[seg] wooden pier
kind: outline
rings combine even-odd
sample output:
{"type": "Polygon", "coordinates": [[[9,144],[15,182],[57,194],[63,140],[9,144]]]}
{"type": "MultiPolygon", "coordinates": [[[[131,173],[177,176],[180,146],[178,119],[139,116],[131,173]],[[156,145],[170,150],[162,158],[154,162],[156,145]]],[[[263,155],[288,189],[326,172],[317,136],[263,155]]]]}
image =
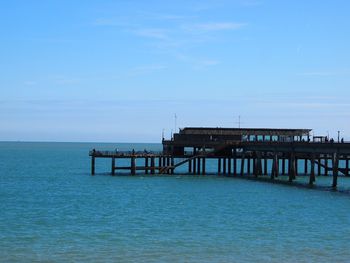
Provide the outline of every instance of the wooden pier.
{"type": "Polygon", "coordinates": [[[342,141],[336,142],[326,137],[315,137],[311,141],[309,129],[240,129],[218,128],[184,128],[170,140],[163,140],[163,152],[131,151],[127,152],[91,150],[89,154],[91,158],[91,174],[95,175],[95,163],[97,158],[106,158],[111,159],[111,174],[115,175],[128,173],[134,176],[138,173],[155,175],[156,174],[175,174],[179,168],[186,166],[185,174],[196,175],[207,175],[207,160],[215,161],[216,165],[215,174],[219,175],[237,177],[253,176],[257,178],[264,177],[273,181],[281,175],[288,176],[289,182],[293,182],[298,175],[309,176],[309,185],[314,185],[317,176],[332,176],[332,188],[336,188],[338,184],[338,176],[349,176],[350,144],[342,141]]]}

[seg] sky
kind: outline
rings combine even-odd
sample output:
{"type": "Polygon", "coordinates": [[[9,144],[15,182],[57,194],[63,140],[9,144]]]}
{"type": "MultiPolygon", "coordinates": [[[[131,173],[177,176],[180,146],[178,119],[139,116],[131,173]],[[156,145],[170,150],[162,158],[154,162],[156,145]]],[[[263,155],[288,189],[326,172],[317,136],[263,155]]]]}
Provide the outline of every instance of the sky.
{"type": "Polygon", "coordinates": [[[176,1],[156,0],[101,0],[97,1],[87,0],[3,0],[0,4],[0,141],[160,142],[163,131],[168,139],[173,131],[185,126],[215,127],[312,128],[315,135],[329,135],[335,138],[338,130],[345,139],[350,140],[350,15],[350,1],[340,0],[309,1],[229,0],[180,0],[176,1]]]}

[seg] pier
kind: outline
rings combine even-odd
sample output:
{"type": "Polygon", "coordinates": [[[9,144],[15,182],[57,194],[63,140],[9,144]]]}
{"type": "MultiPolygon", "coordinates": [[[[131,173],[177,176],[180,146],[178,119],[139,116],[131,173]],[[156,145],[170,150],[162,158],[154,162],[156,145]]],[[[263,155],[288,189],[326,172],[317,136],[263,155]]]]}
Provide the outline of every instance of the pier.
{"type": "Polygon", "coordinates": [[[207,161],[216,162],[215,174],[223,176],[242,177],[269,178],[272,182],[281,175],[288,176],[288,180],[291,184],[299,175],[308,176],[308,184],[312,186],[316,181],[316,176],[332,176],[332,182],[331,187],[336,189],[338,184],[338,176],[344,176],[349,177],[350,143],[339,140],[335,141],[325,136],[310,136],[311,129],[259,129],[253,128],[249,129],[233,128],[196,128],[190,127],[181,129],[169,140],[162,139],[163,152],[135,151],[122,152],[116,151],[101,151],[94,149],[89,152],[91,159],[91,174],[95,176],[95,163],[97,158],[107,158],[111,160],[111,166],[110,171],[111,175],[126,174],[135,175],[139,173],[152,175],[161,174],[177,175],[177,170],[182,166],[182,173],[196,176],[208,174],[207,169],[207,161]],[[185,166],[187,172],[183,172],[185,166]]]}

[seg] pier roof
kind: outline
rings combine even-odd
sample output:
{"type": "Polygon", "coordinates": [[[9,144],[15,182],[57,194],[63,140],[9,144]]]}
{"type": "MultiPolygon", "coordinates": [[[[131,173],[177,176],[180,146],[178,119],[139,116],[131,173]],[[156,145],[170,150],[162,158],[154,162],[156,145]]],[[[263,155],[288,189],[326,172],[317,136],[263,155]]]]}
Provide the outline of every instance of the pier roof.
{"type": "Polygon", "coordinates": [[[313,129],[293,129],[271,128],[231,128],[209,127],[187,127],[180,130],[179,134],[194,135],[268,135],[291,136],[307,136],[313,129]]]}

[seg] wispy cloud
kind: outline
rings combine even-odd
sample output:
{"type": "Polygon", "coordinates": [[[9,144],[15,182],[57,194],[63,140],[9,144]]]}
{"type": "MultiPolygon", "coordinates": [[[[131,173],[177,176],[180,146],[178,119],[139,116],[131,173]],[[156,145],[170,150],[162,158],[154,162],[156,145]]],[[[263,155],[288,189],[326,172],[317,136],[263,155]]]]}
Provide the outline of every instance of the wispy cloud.
{"type": "Polygon", "coordinates": [[[232,30],[237,30],[247,25],[245,23],[241,23],[225,22],[213,22],[211,23],[200,23],[198,24],[188,25],[185,27],[189,30],[211,31],[215,31],[232,30]]]}
{"type": "Polygon", "coordinates": [[[162,13],[146,12],[142,12],[138,14],[138,17],[142,19],[152,21],[152,20],[171,21],[175,21],[192,20],[196,18],[198,18],[198,16],[194,15],[181,15],[174,13],[162,13]]]}
{"type": "Polygon", "coordinates": [[[26,82],[25,80],[23,84],[27,86],[33,86],[37,85],[37,82],[36,81],[28,80],[26,82]]]}
{"type": "Polygon", "coordinates": [[[262,5],[262,1],[254,0],[241,0],[241,5],[251,7],[259,6],[262,5]]]}
{"type": "Polygon", "coordinates": [[[143,28],[145,29],[140,29],[133,31],[136,35],[143,37],[159,39],[168,39],[167,32],[166,30],[157,28],[143,28]]]}
{"type": "Polygon", "coordinates": [[[207,67],[218,65],[221,62],[219,61],[214,59],[210,59],[201,57],[200,58],[187,55],[183,54],[176,54],[176,57],[177,59],[189,64],[192,65],[193,69],[199,70],[197,69],[203,69],[207,67]]]}
{"type": "Polygon", "coordinates": [[[311,71],[298,74],[298,75],[303,76],[308,76],[323,77],[334,76],[345,75],[349,75],[350,73],[350,69],[336,69],[338,70],[320,71],[311,71]]]}
{"type": "Polygon", "coordinates": [[[132,18],[128,16],[110,17],[102,17],[96,19],[92,23],[92,25],[97,26],[123,26],[139,24],[141,21],[143,25],[144,24],[150,22],[157,22],[161,21],[168,22],[177,22],[189,20],[188,21],[198,18],[198,16],[192,15],[181,15],[168,13],[168,14],[159,13],[145,12],[137,12],[132,18]]]}
{"type": "Polygon", "coordinates": [[[133,68],[128,71],[127,76],[136,76],[140,75],[149,74],[163,70],[167,68],[165,65],[157,64],[151,64],[149,65],[144,65],[136,67],[133,68]]]}
{"type": "Polygon", "coordinates": [[[158,54],[167,55],[174,59],[185,62],[195,69],[199,69],[217,65],[221,62],[211,54],[207,59],[207,54],[199,55],[201,54],[191,55],[192,51],[197,48],[212,42],[220,41],[214,33],[221,32],[226,32],[238,30],[246,26],[246,23],[231,21],[205,21],[196,13],[180,15],[175,13],[166,14],[146,12],[137,12],[133,18],[121,17],[117,19],[112,18],[100,18],[95,20],[93,25],[98,26],[114,26],[118,32],[129,33],[136,37],[142,38],[146,41],[141,42],[150,47],[149,51],[158,54]]]}
{"type": "Polygon", "coordinates": [[[120,21],[119,23],[116,19],[108,18],[99,18],[95,20],[92,24],[96,26],[118,26],[120,25],[120,21]]]}
{"type": "Polygon", "coordinates": [[[329,76],[338,75],[334,72],[318,72],[314,71],[316,72],[307,72],[299,74],[299,75],[304,76],[329,76]]]}

